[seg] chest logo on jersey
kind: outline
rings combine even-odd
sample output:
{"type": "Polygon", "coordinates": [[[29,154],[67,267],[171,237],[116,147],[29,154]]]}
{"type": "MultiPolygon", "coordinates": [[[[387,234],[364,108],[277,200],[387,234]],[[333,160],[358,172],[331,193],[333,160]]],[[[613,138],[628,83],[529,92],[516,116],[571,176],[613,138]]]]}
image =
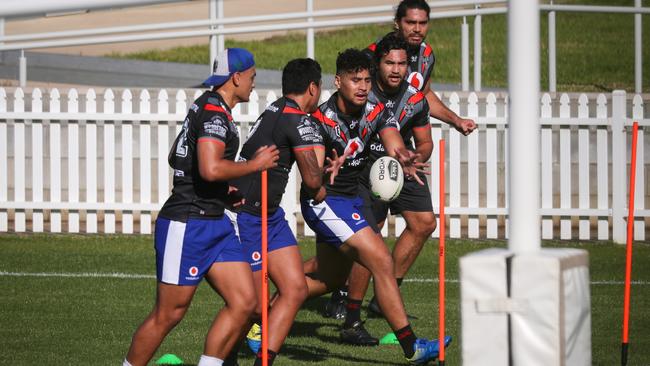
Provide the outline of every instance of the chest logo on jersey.
{"type": "Polygon", "coordinates": [[[363,151],[364,147],[364,143],[363,142],[359,137],[356,137],[350,140],[349,140],[345,149],[345,152],[349,155],[348,159],[352,159],[356,158],[358,154],[359,154],[363,151]]]}
{"type": "Polygon", "coordinates": [[[395,106],[395,102],[392,100],[387,100],[385,104],[387,108],[391,109],[395,106]]]}
{"type": "Polygon", "coordinates": [[[406,80],[412,85],[420,90],[424,87],[424,79],[422,74],[418,72],[411,72],[408,76],[406,80]]]}
{"type": "Polygon", "coordinates": [[[411,103],[406,103],[403,109],[404,114],[405,112],[405,117],[409,118],[410,117],[413,115],[414,111],[414,105],[411,103]]]}

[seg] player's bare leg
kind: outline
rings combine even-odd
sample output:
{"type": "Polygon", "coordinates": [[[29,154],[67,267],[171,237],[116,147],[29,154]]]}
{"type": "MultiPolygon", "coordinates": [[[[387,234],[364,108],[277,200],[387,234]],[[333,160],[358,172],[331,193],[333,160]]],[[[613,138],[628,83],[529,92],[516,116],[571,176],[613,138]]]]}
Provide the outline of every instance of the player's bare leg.
{"type": "Polygon", "coordinates": [[[136,366],[144,366],[149,362],[167,334],[181,321],[189,307],[197,286],[184,286],[172,285],[159,282],[157,286],[157,296],[156,303],[152,311],[139,327],[133,336],[131,345],[126,358],[131,365],[136,366]]]}
{"type": "Polygon", "coordinates": [[[303,264],[303,268],[309,292],[308,298],[317,297],[330,292],[345,284],[353,261],[345,254],[346,249],[348,252],[350,248],[343,248],[345,245],[338,249],[326,243],[316,243],[316,256],[303,264]]]}
{"type": "Polygon", "coordinates": [[[257,305],[250,265],[245,262],[221,262],[213,265],[205,277],[210,284],[222,297],[225,303],[215,318],[208,332],[204,347],[204,355],[224,359],[235,345],[241,338],[242,332],[250,322],[257,305]]]}

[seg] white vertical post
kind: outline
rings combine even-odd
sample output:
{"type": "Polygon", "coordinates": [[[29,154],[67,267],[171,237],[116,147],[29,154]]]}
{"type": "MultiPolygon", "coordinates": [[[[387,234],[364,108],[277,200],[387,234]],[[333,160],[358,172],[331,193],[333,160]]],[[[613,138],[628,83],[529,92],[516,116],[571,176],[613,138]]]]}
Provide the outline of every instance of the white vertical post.
{"type": "MultiPolygon", "coordinates": [[[[479,169],[479,137],[480,131],[478,130],[467,137],[467,184],[468,206],[469,208],[478,210],[479,206],[479,186],[480,182],[479,169]]],[[[479,217],[476,213],[468,216],[468,238],[479,238],[479,217]]],[[[474,93],[470,93],[467,100],[468,104],[467,111],[468,117],[473,119],[478,117],[478,96],[474,93]]]]}
{"type": "MultiPolygon", "coordinates": [[[[122,203],[129,204],[133,203],[133,151],[132,147],[133,135],[133,121],[121,121],[121,167],[122,171],[121,192],[122,203]]],[[[129,209],[122,209],[122,233],[129,234],[133,233],[133,211],[129,209]]],[[[132,113],[132,93],[127,88],[122,94],[122,113],[128,114],[132,113]]]]}
{"type": "MultiPolygon", "coordinates": [[[[157,126],[157,198],[156,202],[162,207],[169,194],[169,168],[167,160],[167,154],[169,150],[169,123],[164,121],[158,121],[157,126]]],[[[157,112],[160,114],[169,113],[168,93],[163,89],[159,92],[158,99],[157,112]]]]}
{"type": "MultiPolygon", "coordinates": [[[[638,132],[637,160],[635,167],[631,167],[631,169],[636,169],[636,180],[639,182],[645,182],[645,166],[646,162],[645,155],[644,133],[647,129],[647,127],[641,127],[638,132]]],[[[643,118],[644,104],[641,95],[635,95],[633,99],[632,108],[632,117],[635,122],[643,118]]],[[[646,185],[642,183],[637,185],[635,189],[635,210],[643,210],[645,207],[646,185]]],[[[645,220],[643,217],[635,216],[634,229],[634,239],[638,241],[645,241],[645,220]]]]}
{"type": "MultiPolygon", "coordinates": [[[[14,121],[14,201],[18,203],[25,203],[25,149],[25,125],[24,121],[14,121]]],[[[26,229],[25,209],[16,209],[14,216],[14,227],[16,232],[24,232],[26,229]]],[[[14,112],[25,112],[24,99],[24,93],[22,89],[18,88],[14,94],[14,112]]]]}
{"type": "MultiPolygon", "coordinates": [[[[68,120],[68,202],[75,203],[79,203],[79,187],[80,183],[79,160],[79,120],[68,120]]],[[[80,230],[80,220],[79,211],[71,208],[68,212],[68,232],[77,234],[80,230]]],[[[68,112],[77,113],[79,109],[78,100],[78,94],[76,89],[71,89],[68,94],[68,112]]]]}
{"type": "MultiPolygon", "coordinates": [[[[552,126],[543,124],[541,132],[541,207],[545,209],[553,208],[553,153],[552,126]]],[[[550,95],[546,93],[542,96],[541,111],[541,118],[552,118],[552,101],[550,95]]],[[[542,218],[542,239],[553,239],[553,219],[549,216],[542,218]]]]}
{"type": "MultiPolygon", "coordinates": [[[[140,177],[139,184],[140,202],[144,204],[151,204],[151,192],[152,188],[151,181],[151,125],[149,120],[143,120],[139,122],[139,171],[140,177]]],[[[147,211],[140,211],[140,228],[139,232],[142,234],[152,234],[151,212],[147,211]]],[[[146,89],[141,92],[140,99],[140,113],[150,114],[150,95],[146,89]]]]}
{"type": "Polygon", "coordinates": [[[469,91],[469,32],[468,25],[466,21],[466,17],[463,17],[463,22],[461,26],[461,75],[462,80],[461,85],[463,91],[469,91]]]}
{"type": "MultiPolygon", "coordinates": [[[[224,9],[224,0],[217,0],[217,19],[221,20],[223,19],[225,14],[224,9]]],[[[222,34],[217,36],[217,52],[220,52],[224,51],[225,47],[225,36],[222,34]]],[[[220,25],[219,24],[218,29],[223,29],[225,25],[220,25]]]]}
{"type": "MultiPolygon", "coordinates": [[[[8,124],[7,120],[0,121],[0,201],[5,203],[8,199],[8,181],[7,177],[8,169],[8,149],[7,147],[8,143],[7,124],[8,124]]],[[[0,232],[8,232],[8,213],[6,209],[0,209],[0,232]]],[[[7,112],[7,101],[5,89],[0,87],[0,113],[7,112]]]]}
{"type": "MultiPolygon", "coordinates": [[[[572,165],[571,158],[571,126],[564,125],[560,127],[560,179],[560,206],[563,210],[572,208],[572,192],[571,177],[572,173],[571,169],[572,165]]],[[[562,216],[560,220],[560,239],[571,239],[572,225],[571,216],[562,216]]],[[[562,94],[560,100],[560,118],[570,118],[570,99],[567,94],[562,94]]]]}
{"type": "MultiPolygon", "coordinates": [[[[306,34],[307,40],[306,38],[307,48],[307,57],[310,58],[315,59],[315,45],[314,28],[310,26],[307,30],[306,34]]],[[[313,0],[306,0],[307,12],[311,14],[314,10],[313,5],[313,0]]],[[[309,16],[306,21],[309,23],[313,22],[313,17],[309,16]]]]}
{"type": "MultiPolygon", "coordinates": [[[[212,66],[217,54],[218,44],[218,35],[209,35],[209,55],[210,57],[208,63],[210,68],[209,72],[212,73],[212,66]]],[[[217,0],[208,0],[209,12],[209,20],[212,22],[217,20],[217,0]]],[[[216,27],[212,24],[209,29],[213,29],[216,27]]]]}
{"type": "Polygon", "coordinates": [[[539,75],[539,8],[537,0],[508,1],[508,76],[510,105],[509,135],[510,168],[508,177],[510,194],[509,201],[509,249],[516,253],[537,252],[541,248],[540,235],[540,218],[539,214],[540,200],[540,174],[539,170],[540,154],[539,109],[539,92],[540,88],[539,75]]]}
{"type": "MultiPolygon", "coordinates": [[[[578,159],[579,169],[579,187],[578,191],[579,197],[579,209],[590,209],[590,167],[591,163],[590,154],[590,126],[580,125],[578,132],[579,155],[578,159]]],[[[581,216],[579,222],[579,240],[590,240],[590,221],[588,216],[581,216]]],[[[585,94],[581,94],[578,103],[578,118],[583,119],[589,119],[589,100],[585,94]]]]}
{"type": "MultiPolygon", "coordinates": [[[[115,203],[115,122],[106,120],[104,123],[104,150],[103,154],[104,170],[104,181],[103,194],[105,203],[115,203]]],[[[115,215],[113,210],[104,210],[104,233],[115,233],[115,215]]],[[[114,93],[110,88],[104,92],[104,113],[114,113],[115,109],[114,93]]]]}
{"type": "MultiPolygon", "coordinates": [[[[498,173],[497,169],[498,160],[497,153],[498,149],[497,130],[497,126],[494,125],[485,127],[486,135],[486,202],[487,208],[498,208],[498,173]]],[[[497,215],[487,215],[487,228],[486,232],[487,238],[492,239],[498,238],[498,226],[497,215]]],[[[489,93],[486,99],[486,118],[492,118],[497,117],[496,97],[493,93],[489,93]]]]}
{"type": "MultiPolygon", "coordinates": [[[[43,178],[44,167],[43,162],[43,124],[41,120],[31,120],[32,130],[31,138],[32,152],[32,174],[31,178],[32,192],[32,202],[42,202],[44,197],[43,178]]],[[[44,215],[42,209],[34,209],[32,216],[32,232],[44,232],[44,215]]],[[[32,112],[42,112],[42,94],[40,89],[36,88],[32,91],[32,112]]]]}
{"type": "MultiPolygon", "coordinates": [[[[61,201],[61,121],[51,119],[50,124],[50,201],[56,203],[61,201]]],[[[50,216],[50,231],[56,233],[62,231],[62,216],[60,210],[56,209],[51,211],[50,216]]],[[[50,95],[50,112],[55,113],[60,112],[60,94],[57,88],[51,90],[50,95]]]]}
{"type": "MultiPolygon", "coordinates": [[[[460,133],[454,129],[449,129],[449,136],[448,150],[449,156],[449,183],[448,187],[449,195],[449,200],[448,207],[453,208],[461,207],[461,148],[460,133]]],[[[458,239],[461,235],[461,220],[459,215],[453,216],[449,215],[449,237],[458,239]]],[[[455,114],[460,114],[459,96],[456,92],[450,95],[448,106],[455,114]]]]}
{"type": "MultiPolygon", "coordinates": [[[[85,154],[86,162],[86,174],[85,178],[86,190],[86,202],[90,204],[97,204],[97,165],[98,167],[97,150],[98,145],[97,136],[97,126],[96,121],[88,120],[85,124],[86,131],[85,136],[86,150],[85,154]]],[[[98,233],[97,209],[90,209],[86,211],[86,233],[98,233]]],[[[94,89],[89,89],[86,94],[85,112],[90,113],[95,113],[97,108],[96,99],[96,94],[94,89]]]]}
{"type": "Polygon", "coordinates": [[[19,59],[19,86],[23,88],[26,87],[27,74],[26,63],[26,59],[24,54],[24,50],[21,50],[21,53],[19,59]]]}
{"type": "MultiPolygon", "coordinates": [[[[634,28],[635,40],[635,93],[642,93],[642,78],[643,62],[642,55],[643,57],[642,42],[642,13],[635,13],[635,24],[634,28]]],[[[640,8],[642,5],[642,0],[635,0],[635,7],[640,8]]]]}
{"type": "MultiPolygon", "coordinates": [[[[548,14],[548,74],[549,92],[556,92],[556,15],[555,11],[550,11],[548,14]]],[[[551,0],[551,4],[554,2],[551,0]]]]}
{"type": "MultiPolygon", "coordinates": [[[[609,209],[609,144],[608,140],[609,136],[607,125],[599,125],[597,132],[597,174],[598,190],[597,195],[598,209],[609,209]]],[[[609,240],[609,225],[608,216],[598,217],[598,240],[609,240]]],[[[596,118],[608,118],[607,100],[604,94],[600,94],[597,99],[596,118]]]]}
{"type": "MultiPolygon", "coordinates": [[[[474,91],[481,91],[482,85],[481,76],[482,60],[482,16],[476,14],[474,22],[474,91]]],[[[477,10],[480,6],[476,6],[477,10]]]]}
{"type": "Polygon", "coordinates": [[[612,124],[611,128],[612,138],[612,175],[612,238],[614,242],[622,244],[626,243],[626,224],[627,188],[627,131],[625,130],[626,110],[626,92],[622,90],[615,90],[612,95],[612,124]]]}
{"type": "MultiPolygon", "coordinates": [[[[442,129],[440,123],[437,122],[432,125],[432,140],[434,144],[434,149],[430,160],[432,172],[438,172],[440,168],[439,153],[439,142],[442,137],[442,129]]],[[[439,179],[433,178],[428,181],[430,181],[430,190],[434,211],[440,212],[440,197],[439,192],[440,188],[439,179]]],[[[440,217],[436,214],[437,226],[437,230],[432,233],[432,237],[435,238],[439,237],[440,228],[443,223],[440,222],[440,217]]],[[[429,118],[430,125],[433,118],[429,118]]]]}

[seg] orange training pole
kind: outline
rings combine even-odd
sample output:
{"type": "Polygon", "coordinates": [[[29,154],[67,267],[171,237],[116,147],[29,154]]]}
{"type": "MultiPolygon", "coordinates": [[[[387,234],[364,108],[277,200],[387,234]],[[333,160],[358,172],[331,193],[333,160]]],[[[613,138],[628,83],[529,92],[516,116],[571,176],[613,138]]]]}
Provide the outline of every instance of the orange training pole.
{"type": "Polygon", "coordinates": [[[267,230],[268,220],[267,173],[265,169],[261,174],[261,193],[262,205],[261,209],[262,213],[262,236],[261,234],[262,242],[262,366],[268,366],[268,300],[268,263],[267,259],[268,243],[268,234],[267,230]]]}
{"type": "Polygon", "coordinates": [[[623,329],[622,339],[621,362],[623,366],[627,365],[629,322],[630,288],[632,260],[633,230],[634,218],[634,202],[635,188],[636,166],[637,140],[638,128],[638,122],[634,122],[633,125],[630,175],[629,200],[627,226],[626,259],[625,285],[624,296],[624,306],[623,329]]]}
{"type": "Polygon", "coordinates": [[[439,142],[440,156],[439,169],[440,191],[439,239],[439,342],[440,346],[439,359],[439,365],[442,366],[445,364],[445,346],[444,342],[445,336],[445,215],[444,211],[445,205],[445,140],[441,139],[439,142]]]}

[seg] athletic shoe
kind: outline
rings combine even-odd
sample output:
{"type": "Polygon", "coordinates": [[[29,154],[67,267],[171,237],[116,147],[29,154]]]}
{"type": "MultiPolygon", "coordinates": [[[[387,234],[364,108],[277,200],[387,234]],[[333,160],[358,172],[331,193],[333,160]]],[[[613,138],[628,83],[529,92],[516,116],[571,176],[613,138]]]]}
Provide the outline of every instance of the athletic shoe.
{"type": "Polygon", "coordinates": [[[331,296],[328,302],[325,307],[324,314],[325,317],[332,318],[340,320],[345,319],[347,313],[346,308],[347,291],[347,287],[346,287],[333,291],[331,296]]]}
{"type": "MultiPolygon", "coordinates": [[[[430,341],[423,338],[418,338],[414,344],[414,349],[415,353],[411,358],[407,358],[407,360],[410,364],[419,365],[423,365],[431,361],[435,361],[439,354],[439,340],[435,339],[430,341]]],[[[446,348],[452,339],[451,336],[445,336],[445,346],[446,348]]]]}
{"type": "Polygon", "coordinates": [[[262,331],[260,325],[255,322],[248,333],[246,337],[247,344],[249,348],[253,353],[253,354],[257,354],[261,346],[261,333],[262,331]]]}
{"type": "MultiPolygon", "coordinates": [[[[374,296],[369,303],[367,309],[367,316],[370,318],[384,318],[383,312],[379,306],[378,302],[374,296]]],[[[407,318],[410,319],[418,319],[418,317],[408,314],[407,313],[407,318]]]]}
{"type": "Polygon", "coordinates": [[[351,327],[347,328],[343,328],[340,333],[340,338],[343,343],[346,343],[359,346],[376,346],[379,344],[379,340],[371,336],[362,324],[364,323],[360,321],[356,321],[351,327]]]}

